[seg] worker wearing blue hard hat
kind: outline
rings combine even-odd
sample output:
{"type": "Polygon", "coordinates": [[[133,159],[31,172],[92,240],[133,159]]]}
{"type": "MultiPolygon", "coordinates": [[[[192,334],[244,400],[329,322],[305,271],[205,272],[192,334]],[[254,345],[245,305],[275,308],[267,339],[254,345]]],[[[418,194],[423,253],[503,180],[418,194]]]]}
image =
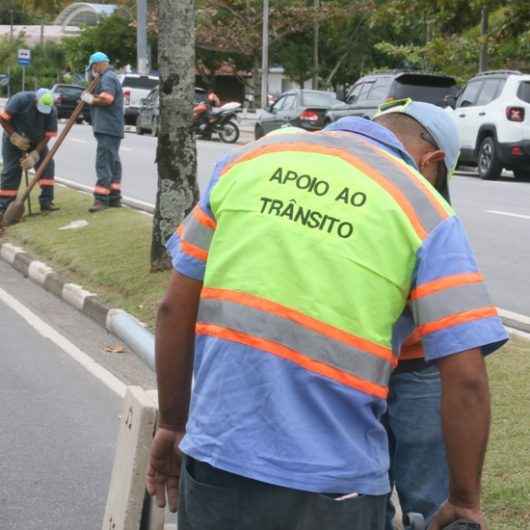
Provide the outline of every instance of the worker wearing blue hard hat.
{"type": "Polygon", "coordinates": [[[122,172],[119,149],[124,133],[123,91],[118,77],[110,66],[110,59],[105,53],[98,51],[89,56],[88,73],[91,78],[99,77],[99,81],[93,94],[85,91],[80,98],[92,107],[92,121],[93,131],[97,142],[96,163],[97,182],[94,191],[94,205],[88,210],[93,213],[104,210],[109,207],[121,207],[121,186],[122,172]]]}

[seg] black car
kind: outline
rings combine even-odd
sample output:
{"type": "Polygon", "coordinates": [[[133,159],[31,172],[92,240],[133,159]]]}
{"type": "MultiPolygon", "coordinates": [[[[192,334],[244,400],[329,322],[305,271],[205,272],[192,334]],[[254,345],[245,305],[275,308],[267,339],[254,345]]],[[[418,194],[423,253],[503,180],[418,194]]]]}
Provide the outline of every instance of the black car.
{"type": "MultiPolygon", "coordinates": [[[[149,131],[153,136],[157,136],[159,125],[159,90],[158,86],[151,90],[147,96],[142,100],[136,122],[136,132],[141,135],[149,131]]],[[[205,89],[195,86],[194,105],[207,100],[207,92],[205,89]]]]}
{"type": "Polygon", "coordinates": [[[450,76],[419,72],[388,72],[363,76],[349,90],[346,95],[345,102],[339,104],[329,110],[326,116],[326,124],[346,116],[357,116],[371,118],[376,112],[380,104],[388,100],[410,98],[416,101],[428,102],[442,107],[449,106],[451,99],[451,95],[454,99],[458,92],[456,80],[450,76]]]}
{"type": "Polygon", "coordinates": [[[282,93],[275,103],[266,109],[260,111],[255,127],[255,138],[258,139],[269,132],[283,126],[290,125],[302,128],[311,131],[319,130],[324,126],[326,113],[328,109],[340,103],[333,92],[299,89],[282,93]]]}
{"type": "MultiPolygon", "coordinates": [[[[53,94],[59,119],[68,119],[79,102],[81,94],[84,90],[83,86],[66,84],[56,84],[50,89],[53,94]]],[[[87,123],[91,123],[90,107],[85,105],[82,112],[77,121],[79,123],[86,121],[87,123]]]]}

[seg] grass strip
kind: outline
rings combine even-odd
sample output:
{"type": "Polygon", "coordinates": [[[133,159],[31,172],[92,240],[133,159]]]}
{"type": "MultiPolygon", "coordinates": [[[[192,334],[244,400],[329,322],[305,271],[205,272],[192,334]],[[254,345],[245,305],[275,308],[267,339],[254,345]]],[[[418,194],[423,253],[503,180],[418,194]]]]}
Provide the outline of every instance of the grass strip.
{"type": "MultiPolygon", "coordinates": [[[[149,272],[149,256],[152,220],[147,216],[127,208],[111,209],[91,215],[86,211],[93,201],[91,196],[58,186],[56,193],[56,202],[62,210],[46,216],[27,217],[23,222],[8,228],[7,239],[20,244],[35,257],[48,263],[67,278],[98,294],[107,304],[125,309],[153,327],[157,306],[168,283],[169,272],[153,274],[149,272]],[[81,218],[89,222],[88,226],[74,230],[58,230],[64,226],[81,218]]],[[[487,358],[493,402],[493,423],[483,482],[483,508],[487,512],[491,530],[530,530],[530,423],[529,418],[530,394],[528,382],[530,371],[530,342],[515,337],[502,350],[487,358]]]]}
{"type": "MultiPolygon", "coordinates": [[[[23,246],[34,257],[49,264],[70,281],[98,294],[102,300],[114,307],[122,308],[136,316],[153,328],[157,306],[168,283],[169,272],[149,273],[152,218],[129,208],[113,208],[94,214],[87,211],[94,199],[89,195],[57,186],[55,202],[62,210],[50,214],[25,217],[23,221],[8,228],[4,239],[23,246]],[[59,230],[75,220],[87,220],[88,226],[79,229],[59,230]]],[[[32,199],[33,209],[39,211],[38,202],[34,192],[32,199]]]]}

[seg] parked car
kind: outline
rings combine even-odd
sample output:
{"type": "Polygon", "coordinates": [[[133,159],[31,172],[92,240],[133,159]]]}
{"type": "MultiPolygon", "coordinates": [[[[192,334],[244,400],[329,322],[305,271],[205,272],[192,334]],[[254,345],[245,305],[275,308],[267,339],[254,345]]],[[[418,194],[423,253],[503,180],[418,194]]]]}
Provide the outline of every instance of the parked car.
{"type": "Polygon", "coordinates": [[[324,126],[325,115],[327,110],[339,102],[334,93],[330,92],[313,90],[298,89],[289,91],[281,94],[274,104],[265,109],[260,111],[255,126],[255,138],[258,139],[269,132],[286,125],[290,125],[300,127],[310,131],[319,130],[324,126]]]}
{"type": "Polygon", "coordinates": [[[345,100],[329,110],[326,116],[326,124],[346,116],[357,116],[371,118],[376,112],[380,104],[388,100],[394,99],[411,98],[417,101],[427,102],[444,107],[449,105],[449,97],[458,94],[458,87],[455,79],[449,76],[418,72],[405,72],[390,72],[373,74],[362,77],[350,88],[346,95],[345,100]]]}
{"type": "MultiPolygon", "coordinates": [[[[149,132],[156,137],[159,129],[159,88],[157,86],[151,90],[147,96],[141,100],[139,111],[136,123],[136,130],[139,135],[149,132]]],[[[203,102],[207,100],[207,91],[204,89],[199,87],[195,87],[195,92],[193,105],[203,102]]]]}
{"type": "Polygon", "coordinates": [[[141,100],[145,98],[153,88],[157,87],[160,79],[156,76],[128,73],[130,74],[123,74],[119,76],[123,91],[124,103],[124,116],[126,125],[136,125],[136,122],[141,104],[141,100]]]}
{"type": "MultiPolygon", "coordinates": [[[[59,120],[60,119],[68,119],[79,102],[81,94],[84,89],[83,86],[66,84],[55,84],[51,89],[52,94],[53,94],[59,120]]],[[[89,105],[85,105],[82,112],[77,121],[79,123],[86,121],[87,123],[91,123],[91,113],[89,105]]]]}
{"type": "Polygon", "coordinates": [[[525,179],[530,177],[530,76],[517,71],[488,71],[473,77],[467,84],[457,100],[454,113],[461,137],[461,162],[469,164],[477,164],[480,177],[484,179],[493,179],[499,177],[504,168],[513,170],[516,178],[525,179]]]}

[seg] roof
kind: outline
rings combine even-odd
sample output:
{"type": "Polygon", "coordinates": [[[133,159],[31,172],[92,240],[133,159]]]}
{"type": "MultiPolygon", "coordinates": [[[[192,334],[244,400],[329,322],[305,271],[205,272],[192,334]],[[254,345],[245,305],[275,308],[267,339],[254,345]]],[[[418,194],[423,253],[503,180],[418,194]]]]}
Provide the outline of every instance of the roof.
{"type": "Polygon", "coordinates": [[[81,2],[74,2],[65,8],[57,17],[55,21],[55,25],[69,25],[80,26],[81,24],[92,25],[96,25],[100,17],[104,16],[108,16],[114,13],[118,8],[118,6],[113,4],[104,4],[81,2]]]}

